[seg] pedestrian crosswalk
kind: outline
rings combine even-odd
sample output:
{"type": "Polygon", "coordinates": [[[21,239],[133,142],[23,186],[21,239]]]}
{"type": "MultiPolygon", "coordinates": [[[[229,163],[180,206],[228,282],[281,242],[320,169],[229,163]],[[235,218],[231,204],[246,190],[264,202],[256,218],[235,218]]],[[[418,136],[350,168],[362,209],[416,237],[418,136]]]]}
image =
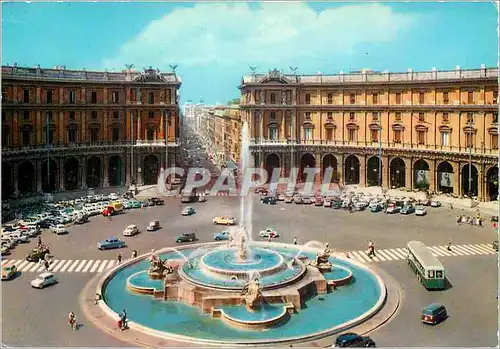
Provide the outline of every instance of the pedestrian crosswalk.
{"type": "MultiPolygon", "coordinates": [[[[51,260],[49,270],[55,273],[59,272],[64,273],[102,273],[118,265],[118,260],[51,260]]],[[[497,253],[493,248],[491,244],[465,244],[461,245],[453,245],[450,252],[447,245],[433,246],[428,247],[432,254],[437,257],[488,255],[493,255],[497,253]]],[[[375,251],[376,255],[371,258],[368,255],[366,250],[351,251],[340,254],[358,262],[365,263],[396,261],[406,259],[407,253],[407,248],[392,248],[390,249],[379,249],[375,251]]],[[[6,259],[2,259],[1,266],[5,266],[16,265],[17,269],[22,272],[41,272],[45,271],[45,266],[39,263],[29,262],[25,260],[6,259]]]]}
{"type": "MultiPolygon", "coordinates": [[[[465,256],[496,254],[497,253],[490,244],[466,244],[462,245],[452,245],[451,250],[448,250],[448,245],[434,246],[428,246],[428,248],[434,256],[438,257],[465,256]]],[[[407,248],[393,248],[391,249],[379,249],[375,251],[375,256],[370,258],[366,251],[361,250],[357,251],[350,251],[341,254],[344,256],[362,263],[385,262],[389,261],[402,260],[406,259],[407,253],[407,248]]]]}

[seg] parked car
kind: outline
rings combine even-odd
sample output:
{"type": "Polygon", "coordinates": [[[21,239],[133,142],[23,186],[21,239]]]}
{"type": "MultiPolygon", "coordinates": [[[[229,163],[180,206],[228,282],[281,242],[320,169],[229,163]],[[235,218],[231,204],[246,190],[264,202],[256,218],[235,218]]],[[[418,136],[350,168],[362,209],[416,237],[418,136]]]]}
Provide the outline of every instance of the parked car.
{"type": "Polygon", "coordinates": [[[297,204],[303,204],[303,200],[301,196],[299,195],[295,195],[293,198],[294,203],[297,204]]]}
{"type": "Polygon", "coordinates": [[[1,254],[2,256],[8,254],[9,254],[9,247],[3,243],[1,245],[1,254]]]}
{"type": "Polygon", "coordinates": [[[56,234],[57,235],[67,234],[69,233],[65,225],[61,224],[58,224],[52,228],[52,232],[56,234]]]}
{"type": "Polygon", "coordinates": [[[386,214],[393,214],[398,213],[400,212],[400,208],[397,206],[393,205],[388,207],[387,206],[386,212],[385,210],[386,214]]]}
{"type": "Polygon", "coordinates": [[[53,285],[53,284],[57,283],[57,281],[54,275],[55,274],[53,274],[49,272],[46,272],[39,275],[33,280],[31,281],[31,285],[32,287],[41,289],[47,286],[53,285]]]}
{"type": "Polygon", "coordinates": [[[320,196],[318,196],[316,197],[314,202],[315,206],[323,206],[324,201],[322,197],[320,196]]]}
{"type": "Polygon", "coordinates": [[[500,241],[497,240],[493,241],[492,246],[493,249],[498,252],[499,250],[499,242],[500,241]]]}
{"type": "Polygon", "coordinates": [[[415,208],[412,206],[404,206],[400,211],[401,214],[406,215],[407,215],[411,214],[415,212],[415,208]]]}
{"type": "Polygon", "coordinates": [[[234,217],[215,217],[213,220],[213,224],[218,225],[236,225],[236,221],[234,217]]]}
{"type": "Polygon", "coordinates": [[[285,197],[286,197],[284,193],[279,193],[277,197],[277,200],[280,201],[285,201],[285,197]]]}
{"type": "Polygon", "coordinates": [[[175,237],[175,241],[178,243],[187,242],[192,242],[196,240],[197,240],[195,233],[181,233],[181,235],[175,237]]]}
{"type": "Polygon", "coordinates": [[[312,204],[312,201],[310,197],[308,196],[303,196],[302,199],[302,203],[305,204],[312,204]]]}
{"type": "Polygon", "coordinates": [[[373,204],[369,206],[370,212],[376,213],[381,211],[383,210],[383,206],[380,204],[373,204]]]}
{"type": "Polygon", "coordinates": [[[229,240],[230,234],[230,233],[226,231],[222,231],[214,234],[214,240],[218,241],[225,240],[229,240]]]}
{"type": "Polygon", "coordinates": [[[437,201],[431,201],[430,206],[436,208],[436,207],[440,207],[442,206],[441,202],[437,201]]]}
{"type": "Polygon", "coordinates": [[[147,227],[147,231],[155,231],[159,229],[160,229],[160,225],[159,221],[155,220],[157,221],[153,221],[149,222],[148,226],[147,227]]]}
{"type": "Polygon", "coordinates": [[[332,206],[332,200],[329,198],[325,198],[323,202],[323,207],[331,208],[332,206]]]}
{"type": "Polygon", "coordinates": [[[346,333],[338,336],[335,342],[334,347],[342,347],[340,348],[347,347],[376,347],[375,343],[370,337],[366,336],[361,336],[355,333],[346,333]]]}
{"type": "Polygon", "coordinates": [[[279,233],[275,230],[271,228],[266,228],[266,229],[259,232],[259,236],[265,238],[275,238],[279,237],[279,233]]]}
{"type": "Polygon", "coordinates": [[[109,200],[118,200],[118,194],[116,193],[110,193],[108,196],[109,200]]]}
{"type": "Polygon", "coordinates": [[[159,198],[154,197],[150,199],[152,200],[151,201],[156,205],[164,205],[164,200],[159,198]]]}
{"type": "Polygon", "coordinates": [[[9,233],[6,235],[2,235],[5,236],[14,240],[17,244],[22,243],[28,243],[29,241],[29,236],[26,234],[24,234],[20,231],[17,231],[9,233]]]}
{"type": "Polygon", "coordinates": [[[418,216],[425,216],[427,213],[425,207],[421,206],[420,206],[415,209],[415,215],[418,216]]]}
{"type": "Polygon", "coordinates": [[[335,209],[339,209],[342,208],[342,202],[340,201],[334,200],[332,203],[332,207],[335,209]]]}
{"type": "Polygon", "coordinates": [[[1,280],[10,280],[14,278],[17,274],[17,269],[15,265],[11,265],[9,266],[2,266],[1,269],[1,280]]]}
{"type": "Polygon", "coordinates": [[[435,325],[445,320],[448,316],[445,306],[439,303],[432,303],[424,308],[422,311],[421,318],[422,322],[428,324],[435,325]]]}
{"type": "Polygon", "coordinates": [[[257,188],[256,187],[255,192],[256,194],[267,195],[268,192],[267,189],[263,188],[259,188],[261,187],[257,188]]]}
{"type": "Polygon", "coordinates": [[[103,240],[97,243],[97,248],[100,250],[105,250],[109,249],[122,248],[126,246],[125,242],[120,240],[116,237],[112,237],[105,240],[103,240]]]}
{"type": "Polygon", "coordinates": [[[196,213],[195,209],[192,207],[186,207],[182,210],[181,214],[184,216],[188,216],[192,215],[196,213]]]}
{"type": "Polygon", "coordinates": [[[124,231],[123,234],[125,236],[133,236],[139,233],[140,232],[137,226],[138,225],[128,225],[124,231]]]}
{"type": "Polygon", "coordinates": [[[277,201],[275,197],[266,196],[261,199],[262,203],[267,204],[273,205],[277,204],[277,201]]]}
{"type": "Polygon", "coordinates": [[[200,193],[198,197],[198,202],[206,202],[207,200],[206,195],[204,193],[200,193]]]}

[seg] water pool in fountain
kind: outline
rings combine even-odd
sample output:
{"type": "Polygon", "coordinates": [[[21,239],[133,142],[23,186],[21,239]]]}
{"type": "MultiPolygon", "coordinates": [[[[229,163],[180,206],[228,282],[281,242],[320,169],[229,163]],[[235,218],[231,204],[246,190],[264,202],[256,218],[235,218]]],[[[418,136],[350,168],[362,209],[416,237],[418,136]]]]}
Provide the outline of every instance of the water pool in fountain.
{"type": "MultiPolygon", "coordinates": [[[[253,341],[294,340],[328,330],[359,317],[372,310],[380,301],[385,289],[372,272],[342,259],[330,258],[334,266],[331,272],[325,274],[325,279],[335,279],[345,277],[349,269],[353,276],[352,283],[338,288],[332,292],[310,296],[304,301],[305,305],[279,325],[256,331],[233,326],[202,311],[199,307],[176,301],[158,299],[148,295],[134,293],[127,288],[127,280],[136,273],[135,278],[144,282],[146,287],[161,287],[161,282],[146,279],[143,272],[149,268],[149,261],[143,260],[119,270],[106,282],[102,293],[104,301],[114,312],[118,313],[125,308],[130,320],[143,326],[169,334],[204,340],[209,340],[231,343],[249,343],[253,341]]],[[[213,255],[211,249],[206,255],[205,263],[210,266],[224,269],[231,268],[233,262],[243,269],[252,270],[252,265],[263,269],[272,268],[293,259],[302,256],[314,259],[316,253],[311,251],[299,253],[299,246],[283,245],[275,248],[261,247],[251,252],[261,257],[250,258],[242,263],[232,257],[228,257],[229,252],[213,255]],[[229,258],[230,264],[224,264],[225,258],[229,258]]],[[[219,308],[233,317],[250,321],[255,319],[270,318],[281,312],[285,304],[266,304],[256,312],[249,312],[244,305],[234,306],[224,305],[219,308]]],[[[179,259],[179,254],[175,252],[160,254],[160,258],[179,259]]],[[[188,274],[193,278],[203,274],[195,263],[193,270],[200,275],[188,274]]],[[[195,249],[182,249],[185,255],[189,256],[195,249]]],[[[202,281],[212,281],[217,278],[214,274],[213,279],[209,277],[202,281]]],[[[199,263],[204,256],[193,257],[199,263]]],[[[244,284],[243,280],[239,280],[239,288],[244,284]]],[[[290,272],[294,269],[288,268],[283,273],[290,272]]],[[[261,276],[261,281],[265,283],[265,276],[261,276]]],[[[222,249],[213,251],[229,251],[222,249]]]]}

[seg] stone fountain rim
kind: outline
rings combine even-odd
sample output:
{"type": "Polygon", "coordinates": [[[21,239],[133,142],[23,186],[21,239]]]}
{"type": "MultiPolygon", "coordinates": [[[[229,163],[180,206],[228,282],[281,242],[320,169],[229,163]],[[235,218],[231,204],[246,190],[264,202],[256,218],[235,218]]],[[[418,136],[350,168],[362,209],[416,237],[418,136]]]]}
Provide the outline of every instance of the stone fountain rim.
{"type": "MultiPolygon", "coordinates": [[[[321,339],[335,334],[360,324],[372,317],[382,309],[387,299],[387,289],[385,283],[381,277],[370,268],[356,261],[337,255],[336,258],[341,259],[362,269],[372,274],[375,278],[381,291],[379,299],[373,307],[360,316],[329,329],[313,333],[298,337],[292,337],[276,339],[255,340],[247,341],[243,340],[231,341],[218,340],[198,338],[175,334],[164,331],[156,330],[133,321],[129,321],[129,327],[145,334],[159,338],[172,340],[196,344],[207,344],[221,346],[229,345],[244,346],[292,343],[311,341],[321,339]]],[[[104,295],[103,290],[107,284],[117,272],[129,266],[140,262],[152,254],[147,253],[125,262],[107,271],[98,281],[94,292],[104,295]]],[[[115,321],[120,319],[119,315],[115,313],[107,304],[103,295],[103,300],[97,304],[103,313],[115,321]]],[[[177,250],[190,249],[208,245],[216,246],[225,244],[226,243],[215,242],[213,243],[203,243],[180,246],[177,250]]],[[[270,245],[278,247],[283,246],[290,246],[297,250],[297,245],[285,244],[285,243],[253,241],[253,243],[270,245]]],[[[165,253],[174,250],[170,247],[166,247],[155,252],[155,254],[165,253]]],[[[302,246],[302,251],[316,252],[320,249],[302,246]]]]}

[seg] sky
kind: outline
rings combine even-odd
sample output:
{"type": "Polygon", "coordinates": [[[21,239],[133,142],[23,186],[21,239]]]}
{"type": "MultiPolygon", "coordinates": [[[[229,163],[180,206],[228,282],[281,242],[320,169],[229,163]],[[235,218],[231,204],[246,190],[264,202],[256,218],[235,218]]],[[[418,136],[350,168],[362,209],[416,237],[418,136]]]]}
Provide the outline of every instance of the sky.
{"type": "Polygon", "coordinates": [[[38,65],[48,68],[61,64],[70,69],[121,71],[128,64],[134,64],[137,71],[150,66],[164,71],[171,71],[170,65],[178,65],[176,72],[182,78],[181,102],[224,103],[239,96],[238,86],[243,75],[251,75],[250,66],[257,67],[256,72],[265,73],[275,68],[289,74],[291,66],[298,67],[299,74],[332,74],[365,68],[390,72],[430,70],[434,67],[439,70],[479,68],[482,63],[491,68],[498,65],[498,11],[492,2],[479,3],[465,2],[450,3],[368,2],[285,2],[125,3],[2,3],[2,64],[14,64],[32,67],[38,65]]]}

